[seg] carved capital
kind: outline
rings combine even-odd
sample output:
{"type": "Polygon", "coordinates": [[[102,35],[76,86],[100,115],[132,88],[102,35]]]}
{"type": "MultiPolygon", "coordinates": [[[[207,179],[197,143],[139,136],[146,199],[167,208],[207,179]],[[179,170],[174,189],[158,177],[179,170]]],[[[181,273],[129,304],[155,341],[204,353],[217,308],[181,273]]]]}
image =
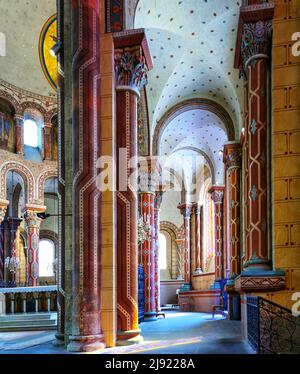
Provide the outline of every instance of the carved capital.
{"type": "Polygon", "coordinates": [[[211,194],[211,197],[215,204],[221,204],[223,203],[224,193],[224,187],[222,186],[212,186],[209,190],[208,192],[211,194]]]}
{"type": "Polygon", "coordinates": [[[270,55],[271,45],[272,25],[272,21],[274,14],[274,3],[262,3],[260,4],[254,4],[241,7],[240,14],[236,47],[236,51],[234,67],[240,70],[240,75],[247,81],[247,70],[246,68],[249,63],[257,57],[266,58],[270,55]]]}
{"type": "Polygon", "coordinates": [[[138,162],[139,166],[138,173],[139,171],[139,192],[154,192],[159,190],[161,185],[161,167],[159,162],[158,157],[141,157],[138,162]]]}
{"type": "Polygon", "coordinates": [[[248,60],[257,55],[264,55],[269,56],[270,52],[271,43],[272,27],[272,20],[266,20],[262,21],[258,21],[254,22],[244,23],[243,28],[242,40],[241,47],[241,57],[245,68],[248,60]]]}
{"type": "Polygon", "coordinates": [[[35,228],[33,227],[39,228],[42,221],[42,219],[38,217],[38,212],[30,210],[28,210],[24,213],[24,217],[26,222],[27,228],[35,228]]]}
{"type": "Polygon", "coordinates": [[[138,93],[147,82],[148,71],[152,69],[152,63],[146,38],[144,29],[137,30],[130,30],[114,34],[115,56],[114,55],[115,63],[115,68],[116,88],[129,87],[138,93]]]}
{"type": "Polygon", "coordinates": [[[14,116],[14,121],[17,127],[18,126],[22,126],[24,121],[24,116],[20,114],[17,114],[17,112],[14,116]]]}
{"type": "Polygon", "coordinates": [[[193,211],[193,204],[182,204],[178,205],[178,210],[179,208],[180,212],[184,217],[184,218],[189,219],[193,211]]]}
{"type": "Polygon", "coordinates": [[[239,168],[241,167],[242,159],[242,151],[241,147],[239,143],[233,143],[231,144],[225,144],[224,149],[224,154],[223,161],[227,169],[228,168],[239,168]]]}
{"type": "Polygon", "coordinates": [[[148,69],[146,64],[145,59],[141,52],[139,46],[137,49],[121,50],[115,50],[115,67],[116,87],[127,86],[139,92],[143,86],[147,84],[148,80],[148,69]]]}

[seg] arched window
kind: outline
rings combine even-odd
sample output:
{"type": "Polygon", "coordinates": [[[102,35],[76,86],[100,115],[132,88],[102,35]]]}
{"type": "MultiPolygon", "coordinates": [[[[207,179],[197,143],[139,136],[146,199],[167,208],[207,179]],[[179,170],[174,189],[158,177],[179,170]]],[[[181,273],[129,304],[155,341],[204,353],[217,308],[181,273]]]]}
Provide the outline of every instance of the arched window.
{"type": "Polygon", "coordinates": [[[38,127],[36,122],[30,119],[26,119],[24,123],[24,144],[32,147],[37,148],[38,146],[38,127]]]}
{"type": "Polygon", "coordinates": [[[39,241],[39,277],[50,277],[54,276],[54,271],[53,267],[55,258],[55,246],[53,241],[46,239],[44,239],[39,241]]]}
{"type": "Polygon", "coordinates": [[[160,233],[159,236],[159,268],[160,270],[164,270],[167,269],[167,242],[166,238],[164,234],[160,233]]]}

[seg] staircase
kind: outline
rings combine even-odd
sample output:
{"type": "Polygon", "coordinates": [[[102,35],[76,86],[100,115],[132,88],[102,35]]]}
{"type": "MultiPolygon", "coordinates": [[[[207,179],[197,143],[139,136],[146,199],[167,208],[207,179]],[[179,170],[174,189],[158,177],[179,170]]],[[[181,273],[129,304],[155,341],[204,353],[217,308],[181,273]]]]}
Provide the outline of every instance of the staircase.
{"type": "Polygon", "coordinates": [[[57,327],[57,313],[19,313],[21,314],[16,314],[0,315],[0,332],[23,331],[51,330],[55,330],[57,327]]]}

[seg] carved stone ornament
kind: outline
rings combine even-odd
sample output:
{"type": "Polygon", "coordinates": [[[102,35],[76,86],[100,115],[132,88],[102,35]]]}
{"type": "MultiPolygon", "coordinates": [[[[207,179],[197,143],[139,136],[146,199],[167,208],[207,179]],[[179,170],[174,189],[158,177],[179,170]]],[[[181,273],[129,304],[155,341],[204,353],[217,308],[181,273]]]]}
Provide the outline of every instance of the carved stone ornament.
{"type": "Polygon", "coordinates": [[[148,78],[147,79],[148,69],[145,60],[144,56],[140,53],[140,47],[135,50],[131,51],[116,51],[115,56],[115,65],[116,83],[117,87],[120,86],[129,86],[138,91],[140,91],[143,86],[147,84],[148,78]]]}
{"type": "Polygon", "coordinates": [[[267,20],[265,21],[261,21],[245,23],[243,31],[241,49],[241,55],[244,65],[245,65],[250,58],[256,55],[260,54],[269,55],[271,45],[272,25],[272,20],[267,20]]]}

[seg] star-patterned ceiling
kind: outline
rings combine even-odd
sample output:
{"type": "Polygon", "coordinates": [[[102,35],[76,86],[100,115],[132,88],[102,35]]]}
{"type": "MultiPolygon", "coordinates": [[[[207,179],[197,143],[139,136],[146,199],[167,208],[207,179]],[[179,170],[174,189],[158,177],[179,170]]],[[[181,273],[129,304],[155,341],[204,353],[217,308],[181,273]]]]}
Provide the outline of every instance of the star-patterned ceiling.
{"type": "MultiPolygon", "coordinates": [[[[148,77],[147,94],[150,125],[152,138],[157,124],[166,113],[176,105],[186,100],[196,98],[212,100],[222,106],[230,116],[235,127],[235,136],[239,136],[242,126],[243,84],[238,71],[233,68],[239,13],[241,1],[227,0],[140,0],[137,5],[135,19],[135,28],[145,28],[154,67],[148,77]]],[[[177,153],[184,151],[187,155],[193,150],[207,156],[214,170],[215,184],[224,184],[224,167],[221,150],[228,139],[226,128],[218,116],[206,110],[195,109],[185,111],[174,118],[166,127],[160,137],[159,154],[177,159],[177,153]]]]}
{"type": "Polygon", "coordinates": [[[169,108],[186,99],[197,97],[212,99],[222,105],[230,114],[237,129],[241,129],[242,89],[242,83],[239,77],[239,72],[233,68],[236,38],[241,1],[227,0],[140,0],[136,7],[135,28],[145,28],[154,65],[154,69],[149,74],[149,82],[147,88],[150,122],[153,133],[156,123],[169,108]]]}
{"type": "Polygon", "coordinates": [[[200,151],[210,159],[213,166],[216,182],[221,184],[224,179],[224,167],[220,150],[222,150],[224,144],[228,139],[225,127],[217,115],[208,111],[197,109],[193,109],[180,114],[173,119],[168,125],[161,136],[160,143],[160,155],[165,156],[171,156],[183,150],[186,150],[185,155],[189,149],[190,150],[196,149],[200,151]]]}
{"type": "Polygon", "coordinates": [[[56,94],[47,81],[42,70],[39,57],[39,39],[42,28],[49,17],[56,13],[56,0],[9,0],[0,0],[0,31],[6,35],[6,57],[0,57],[0,78],[9,83],[26,90],[47,96],[56,94]]]}

